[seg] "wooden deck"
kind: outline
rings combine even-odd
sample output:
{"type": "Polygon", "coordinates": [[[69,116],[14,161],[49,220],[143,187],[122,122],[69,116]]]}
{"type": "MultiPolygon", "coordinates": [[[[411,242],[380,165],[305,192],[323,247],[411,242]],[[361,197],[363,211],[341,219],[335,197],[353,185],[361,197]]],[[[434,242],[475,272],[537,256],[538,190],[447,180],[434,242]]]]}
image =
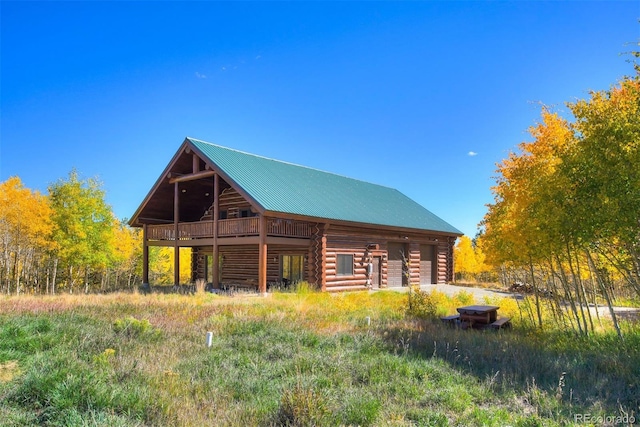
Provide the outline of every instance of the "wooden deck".
{"type": "MultiPolygon", "coordinates": [[[[249,218],[227,219],[218,221],[218,237],[231,237],[258,236],[260,233],[260,222],[259,217],[251,217],[249,218]]],[[[310,223],[300,221],[269,218],[266,224],[267,227],[266,234],[271,236],[305,238],[310,238],[312,233],[312,228],[310,223]]],[[[186,240],[212,238],[214,234],[214,221],[213,220],[202,221],[182,223],[178,223],[178,240],[186,240]]],[[[152,225],[148,226],[148,239],[151,241],[175,241],[175,228],[174,224],[164,224],[162,225],[152,225]]]]}

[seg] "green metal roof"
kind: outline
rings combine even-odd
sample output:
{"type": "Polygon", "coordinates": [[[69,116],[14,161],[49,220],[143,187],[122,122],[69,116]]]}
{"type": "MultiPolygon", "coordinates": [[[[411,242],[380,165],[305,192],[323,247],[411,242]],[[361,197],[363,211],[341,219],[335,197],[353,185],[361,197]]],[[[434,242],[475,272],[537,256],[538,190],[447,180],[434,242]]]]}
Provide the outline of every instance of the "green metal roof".
{"type": "Polygon", "coordinates": [[[250,154],[191,138],[186,138],[190,143],[267,211],[279,212],[335,220],[462,234],[463,233],[397,190],[387,187],[366,182],[311,168],[250,154]]]}

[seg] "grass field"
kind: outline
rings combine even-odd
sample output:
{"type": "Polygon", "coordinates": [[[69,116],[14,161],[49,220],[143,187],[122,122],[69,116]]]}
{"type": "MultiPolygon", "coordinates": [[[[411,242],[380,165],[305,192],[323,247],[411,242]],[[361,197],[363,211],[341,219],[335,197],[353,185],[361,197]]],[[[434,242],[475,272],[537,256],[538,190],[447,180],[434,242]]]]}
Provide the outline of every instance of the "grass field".
{"type": "MultiPolygon", "coordinates": [[[[437,319],[419,319],[407,315],[407,295],[392,292],[323,294],[302,290],[296,293],[274,293],[267,297],[198,295],[194,296],[116,294],[100,296],[0,297],[0,424],[11,426],[41,425],[58,426],[313,426],[508,426],[598,425],[637,418],[640,404],[640,332],[635,325],[625,324],[625,340],[621,342],[605,323],[600,333],[587,338],[556,330],[538,331],[526,327],[514,300],[489,301],[501,305],[501,313],[513,316],[514,328],[509,331],[463,331],[446,327],[437,319]],[[205,344],[206,332],[214,332],[210,349],[205,344]]],[[[456,306],[474,302],[469,293],[456,296],[430,295],[437,314],[452,312],[456,306]]]]}

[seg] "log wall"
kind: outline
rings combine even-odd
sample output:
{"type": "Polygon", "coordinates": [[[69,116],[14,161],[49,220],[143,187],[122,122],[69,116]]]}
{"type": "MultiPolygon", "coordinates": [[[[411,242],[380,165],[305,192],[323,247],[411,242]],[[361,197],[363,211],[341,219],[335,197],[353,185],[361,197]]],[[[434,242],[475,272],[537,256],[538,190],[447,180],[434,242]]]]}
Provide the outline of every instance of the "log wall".
{"type": "MultiPolygon", "coordinates": [[[[259,249],[257,245],[239,245],[235,246],[220,246],[220,254],[223,258],[222,266],[220,270],[221,282],[226,283],[233,284],[233,282],[244,283],[255,283],[257,286],[258,272],[258,263],[259,249]]],[[[280,255],[297,255],[306,257],[307,260],[309,256],[309,251],[305,248],[298,246],[274,245],[269,245],[267,252],[267,282],[280,282],[280,255]]],[[[197,267],[194,279],[200,278],[204,279],[204,255],[212,256],[212,248],[200,247],[198,253],[198,258],[200,260],[195,263],[197,267]]],[[[304,271],[304,280],[309,280],[307,271],[304,271]]]]}
{"type": "Polygon", "coordinates": [[[409,254],[408,258],[409,262],[409,285],[420,285],[420,262],[421,258],[420,247],[420,243],[416,242],[412,242],[409,246],[409,254]]]}
{"type": "MultiPolygon", "coordinates": [[[[382,251],[371,251],[367,252],[367,248],[372,242],[369,236],[349,233],[349,228],[335,227],[330,227],[326,236],[326,282],[325,289],[329,291],[346,290],[355,290],[366,289],[369,284],[368,265],[371,256],[382,256],[382,251]],[[340,254],[352,255],[354,261],[353,274],[349,276],[337,275],[337,256],[340,254]]],[[[386,285],[386,277],[382,276],[381,281],[386,285]]]]}
{"type": "MultiPolygon", "coordinates": [[[[235,189],[228,187],[223,190],[219,197],[219,212],[227,212],[227,219],[237,218],[241,210],[251,209],[250,203],[241,196],[235,189]]],[[[205,212],[201,218],[201,220],[212,220],[213,206],[212,204],[209,209],[205,212]]]]}
{"type": "Polygon", "coordinates": [[[437,250],[437,267],[436,265],[437,271],[437,283],[445,283],[450,280],[449,277],[447,264],[449,256],[449,251],[448,247],[445,242],[438,245],[437,250]]]}
{"type": "MultiPolygon", "coordinates": [[[[395,275],[401,274],[409,279],[408,283],[401,278],[400,283],[409,284],[431,283],[431,277],[421,279],[421,251],[426,244],[434,249],[423,252],[433,253],[432,266],[434,280],[438,283],[446,283],[453,280],[453,246],[455,238],[446,236],[414,233],[407,235],[362,228],[322,224],[312,224],[311,229],[310,247],[278,245],[268,245],[267,254],[267,282],[280,282],[280,255],[305,255],[304,279],[324,290],[331,291],[368,289],[372,282],[373,275],[368,268],[374,257],[380,257],[380,288],[388,287],[390,283],[397,284],[398,278],[390,279],[389,259],[398,259],[398,255],[389,254],[389,248],[394,253],[401,249],[407,261],[400,271],[393,270],[395,275]],[[352,255],[354,262],[352,275],[337,275],[337,259],[339,254],[352,255]]],[[[253,245],[220,246],[220,253],[224,258],[221,273],[222,283],[236,281],[250,283],[258,279],[258,245],[253,245]]],[[[212,254],[212,248],[200,248],[200,254],[212,254]]],[[[199,264],[194,262],[199,275],[202,269],[199,264]]],[[[430,274],[426,268],[424,274],[430,274]]]]}
{"type": "MultiPolygon", "coordinates": [[[[421,245],[433,245],[436,255],[433,260],[432,268],[436,269],[435,278],[438,283],[446,283],[453,280],[453,246],[455,238],[434,234],[409,233],[405,234],[357,227],[331,225],[323,234],[326,239],[325,274],[323,289],[330,291],[353,289],[351,290],[367,289],[370,282],[370,278],[367,267],[372,257],[377,256],[381,257],[380,280],[380,287],[386,287],[391,283],[413,284],[417,285],[421,283],[421,245]],[[354,270],[351,276],[337,276],[337,254],[348,254],[354,256],[354,270]],[[389,266],[389,259],[402,259],[396,254],[400,250],[404,256],[402,269],[394,269],[393,275],[402,275],[391,280],[389,266]],[[393,248],[390,254],[389,248],[393,248]]],[[[431,283],[431,277],[425,279],[422,283],[431,283]]],[[[429,274],[428,269],[424,274],[429,274]]]]}

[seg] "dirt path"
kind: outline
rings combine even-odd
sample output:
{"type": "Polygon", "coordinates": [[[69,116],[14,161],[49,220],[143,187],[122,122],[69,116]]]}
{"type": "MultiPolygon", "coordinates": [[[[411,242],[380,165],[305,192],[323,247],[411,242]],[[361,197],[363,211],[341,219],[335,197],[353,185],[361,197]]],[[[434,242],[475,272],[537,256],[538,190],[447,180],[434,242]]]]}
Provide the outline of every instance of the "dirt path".
{"type": "MultiPolygon", "coordinates": [[[[522,295],[515,293],[507,292],[495,289],[490,289],[469,287],[446,284],[435,284],[431,285],[421,285],[420,289],[427,292],[436,291],[441,292],[447,295],[452,296],[461,292],[465,292],[473,295],[476,300],[481,303],[485,296],[491,298],[498,297],[512,297],[517,299],[521,299],[522,295]]],[[[385,290],[400,292],[407,292],[409,287],[392,287],[385,290]]]]}

